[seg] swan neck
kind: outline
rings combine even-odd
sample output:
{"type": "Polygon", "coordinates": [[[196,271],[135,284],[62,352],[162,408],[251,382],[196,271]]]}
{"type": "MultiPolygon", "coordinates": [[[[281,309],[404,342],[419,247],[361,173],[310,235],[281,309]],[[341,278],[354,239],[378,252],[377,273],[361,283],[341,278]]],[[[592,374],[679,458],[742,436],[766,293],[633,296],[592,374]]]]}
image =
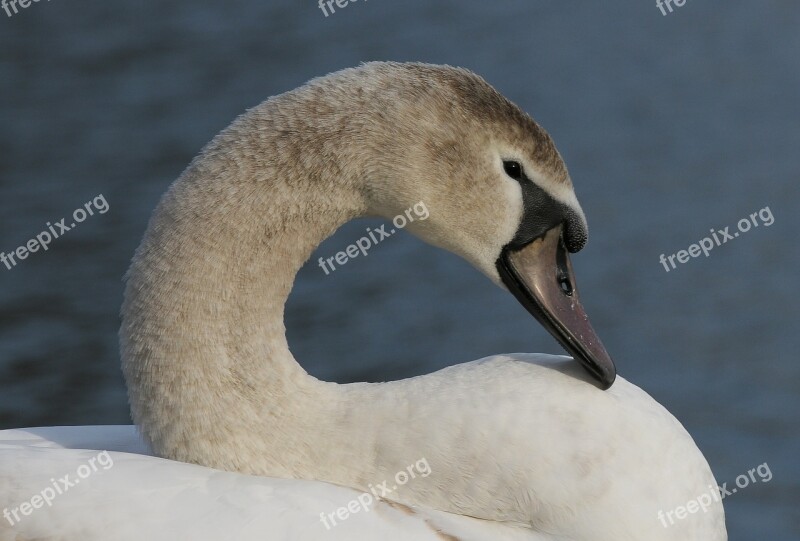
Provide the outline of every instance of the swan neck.
{"type": "MultiPolygon", "coordinates": [[[[158,206],[129,270],[120,332],[122,362],[134,419],[157,454],[170,458],[248,472],[254,464],[270,475],[302,476],[319,457],[297,451],[297,446],[308,447],[310,437],[326,432],[325,419],[337,398],[333,384],[321,382],[306,373],[292,356],[285,337],[284,306],[297,273],[319,243],[347,221],[365,212],[354,178],[358,177],[355,160],[349,160],[346,167],[329,161],[325,167],[302,168],[293,154],[280,151],[286,144],[280,116],[272,115],[270,137],[261,129],[271,108],[251,111],[218,136],[171,187],[158,206]]],[[[291,148],[310,146],[311,142],[293,141],[291,148]]]]}

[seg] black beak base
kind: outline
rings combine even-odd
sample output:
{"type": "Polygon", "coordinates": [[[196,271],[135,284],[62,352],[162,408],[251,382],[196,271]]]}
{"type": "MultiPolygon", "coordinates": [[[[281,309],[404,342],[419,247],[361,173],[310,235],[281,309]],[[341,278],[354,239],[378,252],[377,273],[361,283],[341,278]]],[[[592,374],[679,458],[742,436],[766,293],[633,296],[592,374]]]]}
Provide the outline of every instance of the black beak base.
{"type": "Polygon", "coordinates": [[[530,243],[518,249],[506,247],[496,263],[502,281],[518,300],[594,378],[602,389],[609,389],[616,377],[616,370],[613,362],[593,329],[579,300],[569,256],[562,235],[563,225],[558,225],[530,243]]]}

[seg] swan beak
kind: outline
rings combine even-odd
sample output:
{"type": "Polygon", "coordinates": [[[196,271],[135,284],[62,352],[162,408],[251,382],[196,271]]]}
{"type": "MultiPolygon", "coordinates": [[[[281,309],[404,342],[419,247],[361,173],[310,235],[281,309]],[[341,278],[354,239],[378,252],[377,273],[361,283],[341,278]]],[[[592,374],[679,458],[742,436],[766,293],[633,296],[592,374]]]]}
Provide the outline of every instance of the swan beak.
{"type": "Polygon", "coordinates": [[[579,299],[569,255],[562,237],[562,224],[549,230],[541,237],[518,249],[506,247],[497,262],[499,273],[505,285],[521,303],[599,383],[603,390],[613,385],[616,375],[615,365],[591,325],[579,299]]]}

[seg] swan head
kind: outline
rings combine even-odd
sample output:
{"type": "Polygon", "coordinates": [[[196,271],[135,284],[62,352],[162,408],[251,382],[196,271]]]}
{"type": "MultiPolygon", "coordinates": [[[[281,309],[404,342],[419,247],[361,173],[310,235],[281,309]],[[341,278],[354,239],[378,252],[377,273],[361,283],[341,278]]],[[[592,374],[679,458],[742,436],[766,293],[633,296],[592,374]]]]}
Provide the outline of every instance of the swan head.
{"type": "Polygon", "coordinates": [[[579,301],[568,253],[580,251],[588,239],[587,224],[566,167],[550,136],[529,116],[473,72],[457,68],[419,64],[374,63],[358,69],[369,71],[372,89],[378,89],[381,120],[390,119],[390,130],[377,146],[369,171],[370,181],[366,196],[370,211],[390,219],[417,205],[426,210],[427,219],[410,222],[408,230],[426,241],[461,256],[502,287],[506,287],[545,328],[587,369],[602,389],[610,387],[616,376],[615,366],[592,327],[579,301]]]}

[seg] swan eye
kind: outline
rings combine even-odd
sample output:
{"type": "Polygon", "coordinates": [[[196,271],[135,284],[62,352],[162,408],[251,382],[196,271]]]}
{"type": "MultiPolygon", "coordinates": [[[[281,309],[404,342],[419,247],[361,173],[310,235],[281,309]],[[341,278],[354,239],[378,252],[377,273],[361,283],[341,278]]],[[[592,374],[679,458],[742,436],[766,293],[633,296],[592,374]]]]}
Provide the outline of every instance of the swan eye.
{"type": "Polygon", "coordinates": [[[504,170],[508,176],[515,180],[519,181],[523,179],[523,174],[521,165],[515,161],[504,161],[503,164],[504,170]]]}

